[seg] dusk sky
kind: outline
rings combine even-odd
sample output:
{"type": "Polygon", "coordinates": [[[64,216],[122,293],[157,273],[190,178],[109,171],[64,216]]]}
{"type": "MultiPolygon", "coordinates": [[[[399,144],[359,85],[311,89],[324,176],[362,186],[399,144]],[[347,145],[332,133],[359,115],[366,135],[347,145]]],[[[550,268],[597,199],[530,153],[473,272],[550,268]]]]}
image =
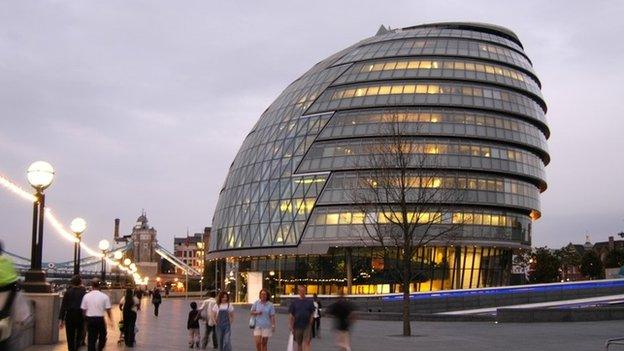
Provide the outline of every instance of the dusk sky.
{"type": "MultiPolygon", "coordinates": [[[[46,160],[56,167],[56,180],[47,192],[47,203],[64,223],[79,215],[89,222],[84,241],[94,246],[103,238],[112,239],[113,220],[120,217],[123,235],[128,233],[143,208],[158,233],[159,243],[171,250],[174,237],[200,231],[211,224],[218,193],[241,142],[261,114],[289,83],[322,59],[362,39],[374,35],[381,24],[394,28],[441,21],[487,22],[511,28],[518,35],[541,80],[548,107],[547,117],[552,134],[548,144],[552,161],[546,168],[549,189],[542,195],[542,217],[534,226],[533,245],[558,247],[570,242],[583,243],[588,233],[593,241],[601,241],[624,230],[624,137],[624,40],[624,2],[518,1],[244,1],[221,2],[195,1],[2,1],[0,5],[0,173],[28,188],[24,171],[33,160],[46,160]]],[[[0,237],[8,250],[29,257],[32,205],[0,188],[0,237]]],[[[71,244],[61,238],[47,225],[44,241],[44,260],[71,260],[71,244]]]]}

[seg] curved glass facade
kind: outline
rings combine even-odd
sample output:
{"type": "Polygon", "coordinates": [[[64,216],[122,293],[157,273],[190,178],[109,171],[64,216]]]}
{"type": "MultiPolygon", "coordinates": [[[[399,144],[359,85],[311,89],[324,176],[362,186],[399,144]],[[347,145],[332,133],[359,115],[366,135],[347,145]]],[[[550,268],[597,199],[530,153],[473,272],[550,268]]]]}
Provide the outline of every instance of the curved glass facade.
{"type": "Polygon", "coordinates": [[[220,287],[230,289],[236,285],[237,300],[245,299],[246,280],[252,272],[261,272],[265,283],[278,294],[292,292],[296,283],[307,283],[309,292],[331,293],[352,285],[351,293],[398,292],[399,286],[389,271],[401,254],[382,254],[375,244],[362,238],[362,229],[366,221],[381,216],[367,203],[359,203],[351,194],[366,191],[362,185],[379,181],[370,157],[388,149],[389,124],[395,124],[406,137],[409,154],[414,155],[413,174],[409,173],[408,182],[426,193],[446,188],[462,195],[448,205],[448,212],[420,207],[407,215],[432,220],[434,229],[441,231],[458,223],[463,223],[453,243],[436,242],[420,250],[413,260],[415,270],[422,273],[421,279],[411,285],[412,290],[432,290],[503,285],[509,280],[512,250],[530,245],[532,221],[540,217],[539,193],[547,188],[544,167],[550,160],[546,141],[550,132],[545,118],[546,104],[540,90],[540,83],[517,37],[505,28],[482,24],[442,23],[392,30],[362,41],[320,62],[284,90],[262,115],[244,141],[229,170],[215,210],[209,257],[220,287]],[[415,172],[418,167],[428,168],[430,173],[415,172]],[[417,161],[434,156],[435,161],[417,161]]]}
{"type": "Polygon", "coordinates": [[[493,83],[523,90],[537,96],[543,105],[543,99],[540,88],[536,81],[523,72],[508,67],[475,60],[459,59],[429,59],[425,58],[419,59],[395,58],[397,59],[374,60],[355,64],[344,74],[336,80],[335,84],[342,84],[391,79],[442,79],[470,81],[493,83]]]}

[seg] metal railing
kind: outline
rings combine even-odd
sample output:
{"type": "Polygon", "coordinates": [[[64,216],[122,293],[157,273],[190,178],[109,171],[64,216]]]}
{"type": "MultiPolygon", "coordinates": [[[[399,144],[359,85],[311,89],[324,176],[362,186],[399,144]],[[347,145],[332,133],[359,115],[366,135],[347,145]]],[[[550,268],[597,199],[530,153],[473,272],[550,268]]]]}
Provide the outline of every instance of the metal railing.
{"type": "Polygon", "coordinates": [[[618,338],[608,339],[605,343],[605,350],[609,350],[609,347],[612,345],[620,346],[624,346],[624,337],[622,337],[618,338]]]}

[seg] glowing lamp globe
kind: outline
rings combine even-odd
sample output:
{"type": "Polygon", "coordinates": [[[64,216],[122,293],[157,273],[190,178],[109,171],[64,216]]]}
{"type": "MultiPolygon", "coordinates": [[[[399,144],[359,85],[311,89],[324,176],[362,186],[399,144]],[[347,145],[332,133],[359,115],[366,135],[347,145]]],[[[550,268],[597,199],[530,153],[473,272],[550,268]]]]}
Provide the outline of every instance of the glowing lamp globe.
{"type": "Polygon", "coordinates": [[[120,251],[116,251],[114,254],[114,259],[117,260],[121,260],[123,256],[122,252],[120,251]]]}
{"type": "Polygon", "coordinates": [[[36,161],[29,166],[27,172],[27,177],[28,181],[32,187],[39,191],[42,191],[48,187],[52,183],[55,173],[52,165],[47,162],[43,161],[36,161]]]}
{"type": "Polygon", "coordinates": [[[110,245],[109,241],[105,239],[104,239],[99,242],[98,246],[100,250],[105,251],[109,249],[110,245]]]}
{"type": "Polygon", "coordinates": [[[129,258],[125,258],[127,259],[124,259],[123,264],[127,266],[129,266],[131,264],[131,260],[129,258]]]}
{"type": "Polygon", "coordinates": [[[73,233],[77,234],[81,234],[85,231],[87,226],[86,222],[83,218],[77,217],[72,220],[70,224],[70,228],[73,233]]]}

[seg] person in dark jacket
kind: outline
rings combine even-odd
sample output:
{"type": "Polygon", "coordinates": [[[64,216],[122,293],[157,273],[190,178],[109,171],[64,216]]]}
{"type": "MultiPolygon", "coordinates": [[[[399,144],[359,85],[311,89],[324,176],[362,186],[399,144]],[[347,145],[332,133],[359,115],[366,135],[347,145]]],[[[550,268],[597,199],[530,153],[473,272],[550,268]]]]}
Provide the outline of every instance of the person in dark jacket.
{"type": "Polygon", "coordinates": [[[81,308],[81,303],[83,298],[86,293],[86,290],[79,275],[76,275],[71,278],[71,283],[64,295],[61,304],[59,318],[61,328],[65,327],[68,347],[68,351],[75,351],[84,343],[85,331],[84,317],[81,308]]]}
{"type": "Polygon", "coordinates": [[[339,291],[339,296],[336,302],[329,307],[329,314],[334,316],[336,335],[336,344],[341,351],[351,351],[351,346],[350,329],[355,319],[354,313],[355,309],[353,304],[346,299],[343,290],[339,291]]]}
{"type": "Polygon", "coordinates": [[[189,333],[189,347],[191,348],[195,347],[199,349],[200,345],[200,335],[199,314],[198,307],[196,302],[191,302],[190,306],[191,310],[188,315],[187,326],[189,333]]]}
{"type": "Polygon", "coordinates": [[[152,298],[152,303],[154,306],[154,314],[157,318],[158,317],[159,311],[159,307],[162,302],[162,298],[159,289],[155,289],[152,298]]]}
{"type": "Polygon", "coordinates": [[[135,329],[137,317],[137,313],[140,308],[140,302],[138,298],[134,296],[133,292],[131,288],[127,288],[125,295],[121,300],[119,304],[119,308],[121,309],[123,318],[124,338],[125,345],[129,347],[133,347],[135,343],[135,329]]]}

